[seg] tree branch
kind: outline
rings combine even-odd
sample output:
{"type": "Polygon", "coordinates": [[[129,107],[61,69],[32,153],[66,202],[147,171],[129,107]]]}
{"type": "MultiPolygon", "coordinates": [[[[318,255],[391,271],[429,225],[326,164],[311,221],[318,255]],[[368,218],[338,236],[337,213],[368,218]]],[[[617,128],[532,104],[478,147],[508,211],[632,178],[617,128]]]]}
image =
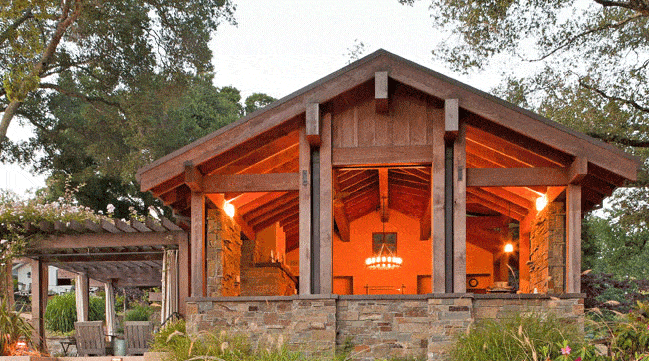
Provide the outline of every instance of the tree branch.
{"type": "Polygon", "coordinates": [[[633,139],[617,135],[611,134],[600,133],[592,132],[587,132],[587,135],[591,136],[591,137],[599,139],[607,143],[614,143],[619,144],[624,146],[628,146],[640,148],[649,148],[649,141],[643,140],[633,139]]]}
{"type": "Polygon", "coordinates": [[[632,1],[634,0],[624,2],[622,1],[600,0],[593,0],[597,3],[605,7],[620,7],[639,12],[645,15],[649,15],[649,2],[640,0],[632,1]]]}
{"type": "Polygon", "coordinates": [[[649,113],[649,108],[641,105],[635,101],[630,99],[625,99],[620,97],[614,96],[607,94],[603,91],[590,85],[583,81],[583,79],[579,79],[579,84],[583,87],[592,91],[609,100],[618,101],[622,103],[630,106],[642,112],[649,113]]]}
{"type": "Polygon", "coordinates": [[[71,90],[65,89],[57,84],[47,83],[40,83],[40,88],[51,89],[68,96],[73,97],[80,99],[89,103],[102,103],[111,106],[115,107],[121,111],[123,111],[120,103],[111,101],[100,97],[88,96],[71,90]]]}
{"type": "Polygon", "coordinates": [[[18,19],[0,34],[0,46],[8,39],[11,32],[16,30],[20,25],[26,21],[31,18],[33,18],[33,14],[30,7],[24,11],[22,16],[18,19]]]}
{"type": "Polygon", "coordinates": [[[541,61],[549,57],[557,52],[562,49],[566,48],[580,38],[601,31],[609,29],[617,29],[636,19],[643,17],[644,15],[640,13],[637,13],[619,22],[611,24],[607,24],[599,27],[587,30],[576,35],[568,39],[562,44],[553,49],[548,53],[545,54],[538,58],[532,59],[525,60],[531,62],[541,61]]]}

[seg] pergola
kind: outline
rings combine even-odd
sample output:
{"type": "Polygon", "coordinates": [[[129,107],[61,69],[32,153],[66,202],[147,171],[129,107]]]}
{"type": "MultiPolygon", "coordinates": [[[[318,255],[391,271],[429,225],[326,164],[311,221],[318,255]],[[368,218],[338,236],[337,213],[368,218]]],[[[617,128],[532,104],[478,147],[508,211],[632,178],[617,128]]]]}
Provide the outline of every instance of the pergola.
{"type": "Polygon", "coordinates": [[[530,256],[529,236],[537,211],[534,204],[541,195],[550,202],[560,198],[566,205],[565,293],[580,293],[581,215],[595,207],[618,186],[636,178],[639,161],[620,150],[385,51],[380,50],[284,98],[152,163],[137,172],[142,191],[150,191],[180,214],[191,218],[191,296],[206,296],[205,206],[223,207],[229,203],[236,208],[234,220],[248,239],[254,240],[257,234],[270,225],[279,224],[286,236],[286,250],[299,249],[300,295],[332,293],[332,252],[334,239],[349,242],[351,222],[377,210],[385,223],[392,209],[419,221],[419,239],[430,240],[431,293],[466,293],[466,243],[476,243],[481,247],[494,250],[501,245],[483,241],[495,238],[496,225],[476,221],[479,216],[499,215],[520,224],[521,281],[530,276],[526,264],[530,256]]]}
{"type": "Polygon", "coordinates": [[[36,342],[44,342],[38,346],[44,348],[45,333],[43,317],[47,303],[48,287],[48,264],[76,273],[75,290],[77,294],[77,321],[88,321],[88,306],[89,278],[105,283],[106,290],[107,332],[112,335],[115,325],[113,290],[115,286],[163,287],[163,311],[184,313],[184,304],[178,304],[178,299],[188,296],[178,284],[186,284],[188,264],[187,233],[181,228],[166,218],[159,220],[148,218],[143,222],[133,219],[127,222],[119,219],[109,220],[104,219],[98,222],[42,222],[38,224],[26,224],[26,231],[34,235],[24,256],[31,259],[32,275],[32,316],[36,342]]]}

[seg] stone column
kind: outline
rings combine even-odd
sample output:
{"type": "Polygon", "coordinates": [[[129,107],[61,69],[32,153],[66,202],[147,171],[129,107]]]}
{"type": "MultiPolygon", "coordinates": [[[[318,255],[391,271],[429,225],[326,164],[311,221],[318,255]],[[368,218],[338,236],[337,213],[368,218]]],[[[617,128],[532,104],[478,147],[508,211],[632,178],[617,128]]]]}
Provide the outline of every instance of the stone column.
{"type": "Polygon", "coordinates": [[[241,248],[242,244],[240,227],[235,221],[225,214],[223,210],[217,208],[207,209],[207,250],[206,254],[207,262],[207,294],[209,297],[228,296],[239,296],[241,292],[240,288],[241,262],[241,248]]]}

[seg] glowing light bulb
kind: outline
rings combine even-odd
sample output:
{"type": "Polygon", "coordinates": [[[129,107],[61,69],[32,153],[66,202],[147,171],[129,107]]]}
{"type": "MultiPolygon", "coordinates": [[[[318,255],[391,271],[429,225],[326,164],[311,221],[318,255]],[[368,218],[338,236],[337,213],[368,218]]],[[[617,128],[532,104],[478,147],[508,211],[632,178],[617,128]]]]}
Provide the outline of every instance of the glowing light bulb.
{"type": "Polygon", "coordinates": [[[235,206],[230,203],[226,202],[225,204],[224,202],[224,210],[227,215],[231,218],[233,218],[235,215],[235,206]]]}
{"type": "Polygon", "coordinates": [[[371,258],[367,258],[365,261],[366,265],[370,265],[372,262],[371,258]]]}
{"type": "Polygon", "coordinates": [[[539,211],[543,210],[546,206],[548,202],[546,195],[541,195],[536,201],[536,207],[537,211],[539,211]]]}
{"type": "Polygon", "coordinates": [[[514,250],[513,244],[509,243],[507,243],[504,248],[504,251],[507,253],[512,253],[514,250]]]}

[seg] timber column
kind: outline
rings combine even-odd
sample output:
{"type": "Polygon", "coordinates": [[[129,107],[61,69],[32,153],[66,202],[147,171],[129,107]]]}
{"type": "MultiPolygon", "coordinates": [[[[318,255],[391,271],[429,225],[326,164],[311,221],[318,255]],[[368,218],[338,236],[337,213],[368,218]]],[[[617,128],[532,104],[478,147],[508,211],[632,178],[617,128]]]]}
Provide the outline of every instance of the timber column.
{"type": "Polygon", "coordinates": [[[190,259],[191,264],[190,281],[191,285],[190,292],[191,297],[206,297],[206,266],[205,223],[206,219],[205,214],[205,197],[203,191],[203,177],[197,167],[191,162],[185,162],[185,184],[187,184],[191,191],[191,220],[190,243],[190,250],[191,254],[190,259]]]}
{"type": "Polygon", "coordinates": [[[34,328],[33,341],[36,348],[43,352],[47,352],[47,348],[45,334],[44,316],[47,304],[48,290],[48,267],[46,262],[41,259],[33,259],[31,262],[32,284],[31,295],[32,293],[32,324],[34,328]]]}
{"type": "MultiPolygon", "coordinates": [[[[299,129],[299,170],[300,174],[299,195],[299,279],[299,295],[312,294],[311,282],[312,272],[312,226],[311,219],[312,215],[311,210],[312,185],[311,180],[311,146],[307,139],[307,132],[305,128],[299,129]]],[[[319,126],[317,122],[320,116],[317,113],[317,104],[307,105],[307,126],[311,115],[311,124],[315,123],[311,128],[311,133],[319,134],[319,126]],[[310,115],[309,107],[313,108],[310,115]]]]}

